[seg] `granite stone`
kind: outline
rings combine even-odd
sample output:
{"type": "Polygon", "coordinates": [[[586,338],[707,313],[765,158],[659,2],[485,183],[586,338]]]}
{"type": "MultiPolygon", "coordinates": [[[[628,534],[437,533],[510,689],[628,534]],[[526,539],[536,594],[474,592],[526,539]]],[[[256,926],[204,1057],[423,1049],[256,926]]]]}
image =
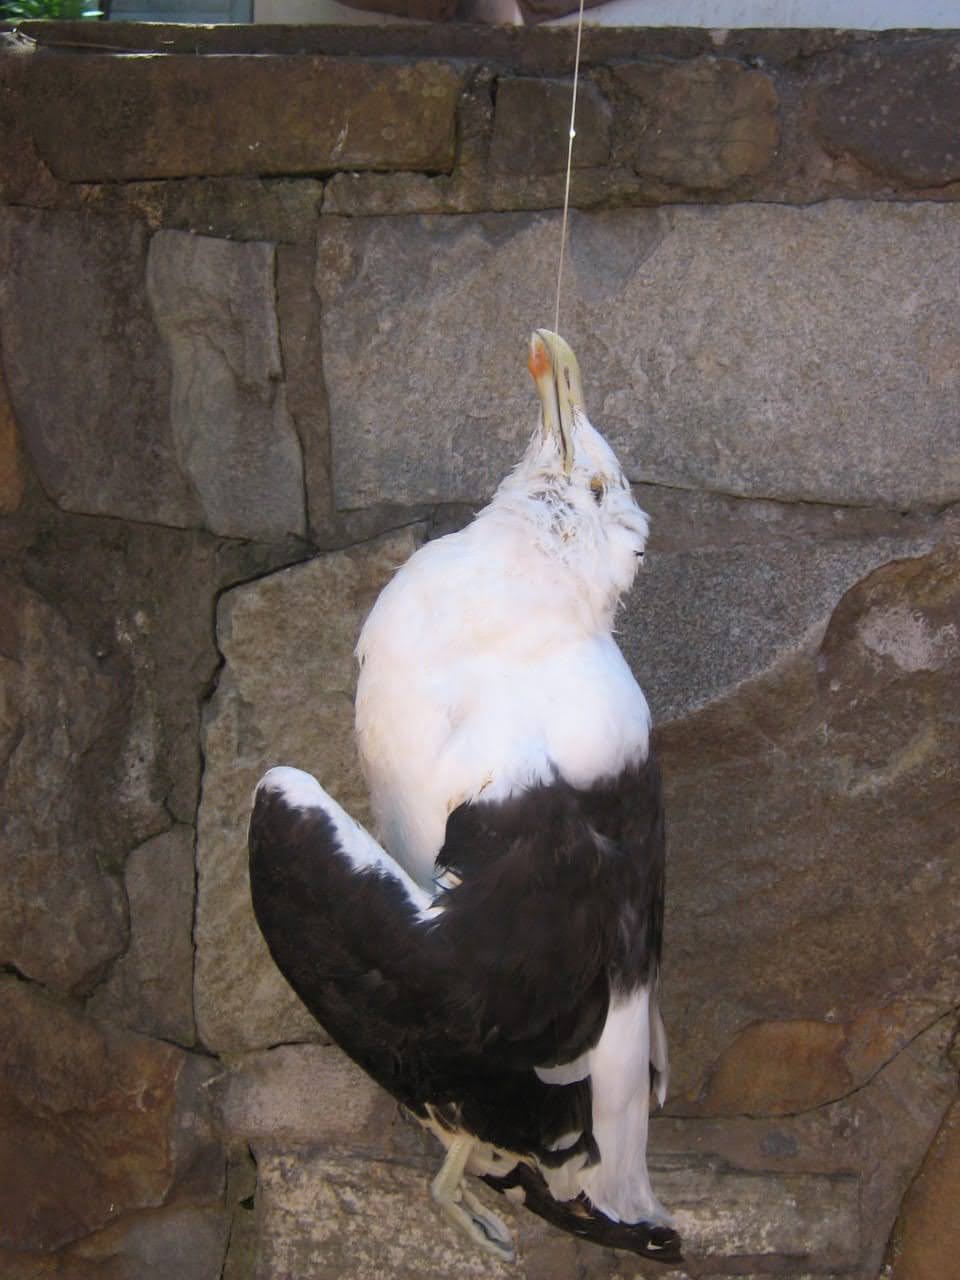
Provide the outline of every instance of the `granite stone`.
{"type": "Polygon", "coordinates": [[[286,764],[308,769],[359,822],[368,819],[366,797],[353,740],[354,647],[363,620],[390,574],[416,549],[415,531],[408,529],[361,546],[323,556],[226,592],[219,601],[217,636],[225,662],[205,717],[202,745],[206,764],[198,824],[198,892],[196,926],[195,1007],[199,1038],[211,1051],[238,1052],[287,1041],[323,1038],[323,1032],[294,995],[274,965],[256,926],[248,892],[246,832],[254,786],[269,766],[286,764]]]}
{"type": "MultiPolygon", "coordinates": [[[[750,497],[906,508],[947,504],[960,496],[960,419],[957,412],[960,306],[953,283],[960,266],[960,208],[948,205],[880,205],[837,201],[803,209],[769,205],[620,211],[573,216],[561,326],[585,370],[588,411],[615,448],[631,480],[750,497]]],[[[552,321],[558,218],[518,214],[470,217],[322,219],[316,280],[324,311],[324,364],[329,389],[336,503],[345,508],[368,505],[386,491],[398,501],[475,500],[487,496],[518,457],[536,421],[536,401],[523,366],[529,332],[552,321]]]]}

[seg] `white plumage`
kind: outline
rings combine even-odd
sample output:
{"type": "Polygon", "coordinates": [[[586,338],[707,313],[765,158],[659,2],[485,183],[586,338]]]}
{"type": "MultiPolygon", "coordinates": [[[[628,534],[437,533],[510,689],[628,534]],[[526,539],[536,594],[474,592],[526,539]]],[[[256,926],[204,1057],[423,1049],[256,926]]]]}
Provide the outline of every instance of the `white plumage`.
{"type": "MultiPolygon", "coordinates": [[[[612,637],[613,615],[643,556],[648,526],[612,451],[586,417],[576,361],[563,340],[539,330],[531,340],[530,367],[542,399],[541,423],[520,463],[469,527],[421,547],[385,588],[361,631],[356,727],[382,848],[310,780],[291,770],[272,770],[258,791],[258,810],[274,802],[274,826],[254,815],[252,876],[258,916],[274,955],[310,1007],[356,1058],[416,1111],[449,1148],[434,1192],[451,1217],[494,1251],[508,1251],[503,1225],[464,1194],[463,1169],[479,1174],[571,1231],[655,1256],[678,1257],[678,1239],[650,1185],[645,1159],[651,1076],[662,1103],[667,1079],[666,1039],[657,1004],[663,881],[662,821],[646,700],[612,637]],[[364,983],[337,977],[339,962],[311,956],[309,971],[330,970],[326,986],[304,977],[301,953],[311,923],[283,916],[282,859],[302,854],[289,822],[322,813],[326,820],[312,835],[304,876],[320,880],[334,864],[384,891],[399,892],[408,932],[394,960],[386,940],[374,971],[400,992],[358,1029],[329,993],[336,981],[362,1003],[364,983]],[[390,1083],[376,1046],[389,1042],[395,1058],[440,1010],[443,1017],[390,1083]],[[520,1088],[534,1091],[522,1105],[543,1111],[535,1137],[519,1126],[512,1144],[507,1097],[520,1088]],[[265,848],[280,844],[275,871],[263,871],[265,848]],[[488,1076],[502,1071],[503,1116],[488,1076]],[[607,1230],[617,1224],[640,1224],[634,1238],[607,1230]],[[459,1028],[465,1008],[478,1025],[459,1028]],[[497,972],[497,953],[516,976],[497,972]],[[446,988],[443,966],[455,968],[446,988]]],[[[333,949],[371,946],[343,908],[333,949]]]]}

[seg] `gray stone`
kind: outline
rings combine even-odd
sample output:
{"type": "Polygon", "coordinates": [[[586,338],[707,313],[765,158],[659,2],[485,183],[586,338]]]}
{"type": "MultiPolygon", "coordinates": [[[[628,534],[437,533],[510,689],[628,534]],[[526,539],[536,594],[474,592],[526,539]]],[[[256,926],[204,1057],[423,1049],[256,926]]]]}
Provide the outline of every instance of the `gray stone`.
{"type": "Polygon", "coordinates": [[[8,265],[0,282],[0,331],[10,396],[26,447],[46,492],[65,509],[184,527],[199,523],[199,509],[178,464],[168,416],[170,372],[143,290],[148,237],[144,227],[131,220],[9,209],[0,211],[0,258],[8,265]]]}
{"type": "Polygon", "coordinates": [[[355,1146],[364,1146],[365,1135],[373,1145],[383,1147],[382,1131],[389,1128],[396,1107],[391,1098],[335,1045],[300,1044],[285,1045],[233,1061],[227,1074],[217,1082],[214,1090],[222,1131],[229,1140],[294,1143],[331,1142],[355,1146]]]}
{"type": "Polygon", "coordinates": [[[691,713],[809,642],[812,633],[822,628],[843,592],[874,568],[896,558],[928,550],[935,536],[934,530],[912,537],[834,538],[810,544],[797,529],[792,537],[784,537],[791,524],[785,520],[779,537],[765,540],[763,514],[743,511],[740,545],[706,545],[678,551],[651,551],[624,608],[618,628],[621,646],[646,694],[657,723],[691,713]]]}
{"type": "Polygon", "coordinates": [[[180,462],[202,509],[204,523],[214,532],[228,536],[266,540],[305,532],[302,463],[296,433],[287,410],[275,299],[275,248],[262,242],[240,244],[163,230],[151,242],[147,272],[148,292],[156,320],[169,349],[172,368],[170,416],[180,462]]]}
{"type": "Polygon", "coordinates": [[[170,1207],[132,1215],[126,1220],[104,1230],[64,1251],[62,1275],[81,1280],[174,1280],[220,1280],[227,1246],[230,1218],[222,1209],[187,1206],[170,1207]]]}
{"type": "MultiPolygon", "coordinates": [[[[518,1246],[518,1263],[508,1269],[491,1260],[443,1221],[428,1195],[431,1167],[413,1167],[332,1146],[279,1147],[257,1144],[261,1254],[258,1277],[269,1280],[294,1274],[321,1277],[349,1274],[363,1280],[381,1275],[440,1278],[456,1275],[492,1277],[511,1274],[526,1280],[551,1274],[543,1265],[545,1252],[557,1264],[557,1249],[566,1266],[552,1274],[575,1274],[591,1277],[646,1274],[644,1262],[574,1242],[476,1183],[480,1195],[508,1223],[518,1246]]],[[[848,1267],[858,1261],[858,1178],[843,1173],[758,1173],[732,1168],[709,1157],[691,1154],[676,1158],[654,1157],[650,1174],[684,1232],[687,1254],[701,1268],[719,1264],[723,1270],[747,1260],[782,1263],[801,1257],[809,1265],[848,1267]]]]}
{"type": "Polygon", "coordinates": [[[873,173],[917,187],[943,187],[960,179],[960,41],[950,38],[901,42],[855,54],[835,64],[827,83],[814,91],[815,133],[832,156],[854,158],[873,173]]]}
{"type": "MultiPolygon", "coordinates": [[[[589,408],[634,480],[750,496],[900,507],[944,504],[960,496],[960,425],[956,405],[960,306],[952,283],[960,269],[960,206],[832,203],[804,209],[759,205],[584,214],[573,217],[561,326],[581,359],[589,408]]],[[[518,457],[536,420],[535,398],[523,368],[529,331],[552,320],[558,228],[557,217],[505,215],[463,218],[322,220],[316,281],[324,307],[324,358],[330,396],[336,502],[341,508],[368,505],[387,492],[398,501],[475,500],[488,494],[518,457]]]]}
{"type": "Polygon", "coordinates": [[[960,992],[960,878],[955,857],[960,715],[960,561],[949,545],[924,558],[895,561],[877,570],[843,596],[822,638],[697,713],[664,726],[657,739],[665,779],[670,833],[670,862],[666,930],[666,1004],[672,1044],[674,1106],[695,1105],[728,1044],[751,1023],[794,1018],[851,1023],[870,1014],[876,1024],[892,1020],[885,1005],[926,1003],[935,1014],[956,1006],[960,992]]]}
{"type": "Polygon", "coordinates": [[[192,1044],[195,1032],[192,1005],[194,873],[194,828],[179,825],[136,848],[125,861],[124,880],[130,916],[130,940],[127,950],[115,963],[106,982],[97,988],[86,1009],[99,1018],[137,1031],[187,1045],[192,1044]]]}
{"type": "Polygon", "coordinates": [[[47,53],[33,67],[27,99],[32,137],[38,153],[57,177],[73,182],[216,176],[316,174],[337,169],[420,169],[435,171],[451,167],[454,155],[457,100],[464,76],[453,64],[439,61],[403,62],[288,56],[282,58],[250,56],[199,58],[193,54],[146,58],[47,53]],[[69,113],[57,109],[65,100],[72,104],[69,113]]]}
{"type": "Polygon", "coordinates": [[[198,826],[198,895],[196,933],[195,1008],[200,1039],[213,1051],[240,1051],[292,1040],[317,1038],[323,1034],[278,973],[256,926],[250,903],[246,866],[246,833],[253,787],[267,767],[284,763],[308,769],[359,821],[366,821],[367,803],[353,741],[354,646],[363,620],[392,571],[417,547],[416,533],[409,529],[364,546],[324,556],[228,592],[220,599],[218,636],[225,663],[204,726],[205,777],[198,826]]]}
{"type": "Polygon", "coordinates": [[[651,1176],[663,1201],[671,1207],[689,1255],[728,1262],[738,1258],[801,1257],[806,1261],[841,1267],[857,1263],[859,1251],[859,1180],[853,1175],[747,1173],[705,1161],[658,1168],[651,1160],[651,1176]]]}
{"type": "MultiPolygon", "coordinates": [[[[381,1280],[386,1274],[399,1280],[449,1280],[450,1276],[487,1280],[516,1278],[518,1269],[495,1262],[444,1221],[430,1199],[428,1184],[432,1173],[321,1146],[272,1151],[258,1146],[258,1213],[260,1225],[258,1280],[281,1280],[293,1276],[309,1276],[314,1280],[332,1280],[348,1274],[353,1280],[381,1280]]],[[[509,1206],[492,1192],[479,1194],[509,1221],[513,1216],[509,1206]]]]}
{"type": "Polygon", "coordinates": [[[328,411],[322,364],[321,321],[319,298],[313,286],[312,246],[280,246],[277,251],[276,268],[277,313],[288,409],[297,431],[302,452],[309,525],[314,539],[326,529],[333,514],[328,411]]]}
{"type": "Polygon", "coordinates": [[[113,876],[102,873],[98,858],[102,851],[95,828],[77,820],[77,785],[84,787],[83,759],[99,764],[97,746],[105,725],[123,726],[119,692],[91,658],[59,612],[34,593],[0,577],[5,640],[0,658],[0,810],[3,814],[2,873],[0,877],[0,962],[58,990],[84,989],[96,980],[128,941],[124,893],[113,876]]]}

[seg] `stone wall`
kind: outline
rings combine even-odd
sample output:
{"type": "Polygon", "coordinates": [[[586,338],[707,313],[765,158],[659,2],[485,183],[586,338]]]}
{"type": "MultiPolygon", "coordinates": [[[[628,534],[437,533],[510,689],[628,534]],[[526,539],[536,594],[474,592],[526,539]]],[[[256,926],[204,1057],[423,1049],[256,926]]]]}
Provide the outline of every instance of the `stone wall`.
{"type": "MultiPolygon", "coordinates": [[[[518,454],[536,416],[524,363],[528,331],[551,321],[573,40],[570,31],[143,27],[29,24],[0,38],[0,538],[0,770],[4,840],[0,881],[0,1273],[15,1280],[303,1280],[328,1276],[625,1280],[657,1270],[512,1215],[522,1252],[512,1273],[465,1247],[436,1215],[425,1192],[437,1153],[327,1040],[275,973],[253,924],[244,877],[244,832],[252,782],[277,760],[309,767],[360,818],[366,805],[352,744],[353,642],[379,587],[421,541],[462,525],[518,454]]],[[[956,1270],[960,1160],[956,1034],[960,1000],[960,39],[956,35],[606,30],[586,33],[562,327],[580,356],[592,415],[617,449],[654,526],[648,564],[622,616],[621,641],[653,704],[671,808],[665,1005],[675,1061],[672,1097],[652,1131],[654,1181],[689,1239],[685,1275],[944,1280],[956,1270]]]]}

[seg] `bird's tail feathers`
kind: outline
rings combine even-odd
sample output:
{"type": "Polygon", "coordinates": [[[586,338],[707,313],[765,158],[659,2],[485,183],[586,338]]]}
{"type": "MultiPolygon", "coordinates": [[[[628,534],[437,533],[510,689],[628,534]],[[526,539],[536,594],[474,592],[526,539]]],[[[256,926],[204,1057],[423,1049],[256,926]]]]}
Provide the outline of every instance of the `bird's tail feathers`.
{"type": "Polygon", "coordinates": [[[522,1160],[504,1176],[485,1175],[484,1180],[495,1189],[555,1226],[580,1238],[605,1247],[625,1250],[666,1263],[682,1262],[681,1237],[672,1227],[653,1222],[623,1223],[613,1221],[592,1207],[584,1195],[563,1202],[554,1199],[541,1172],[522,1160]]]}

